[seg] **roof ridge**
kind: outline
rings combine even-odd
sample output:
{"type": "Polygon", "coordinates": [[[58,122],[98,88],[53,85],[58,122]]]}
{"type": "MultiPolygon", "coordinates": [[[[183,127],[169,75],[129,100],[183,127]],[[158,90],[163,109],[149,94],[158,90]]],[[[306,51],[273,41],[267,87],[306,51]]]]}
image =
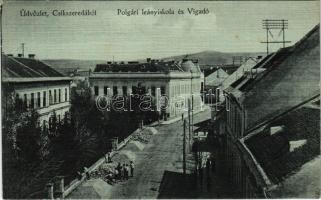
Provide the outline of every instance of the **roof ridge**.
{"type": "MultiPolygon", "coordinates": [[[[263,63],[262,63],[260,67],[259,67],[255,69],[261,68],[267,64],[277,56],[283,51],[286,49],[289,49],[295,47],[293,46],[288,46],[290,47],[281,48],[271,56],[263,63]]],[[[277,67],[267,68],[265,69],[267,69],[265,73],[260,77],[258,77],[258,78],[254,80],[256,84],[257,83],[259,82],[271,72],[278,67],[278,66],[277,67]]],[[[277,65],[279,65],[291,55],[292,53],[290,50],[287,55],[283,58],[282,62],[278,64],[277,65]]],[[[251,85],[254,86],[254,84],[251,85]]],[[[252,87],[248,88],[251,89],[251,88],[252,87]]]]}
{"type": "Polygon", "coordinates": [[[315,26],[308,32],[298,41],[293,45],[291,46],[295,47],[299,46],[301,44],[308,38],[316,31],[320,29],[319,28],[320,23],[315,26]]]}
{"type": "Polygon", "coordinates": [[[8,58],[13,60],[14,61],[27,68],[28,69],[29,69],[33,72],[41,76],[42,77],[44,76],[40,73],[36,71],[24,64],[20,62],[16,59],[13,57],[8,57],[8,58]]]}
{"type": "Polygon", "coordinates": [[[18,74],[10,69],[6,67],[6,70],[13,74],[17,76],[18,74]]]}

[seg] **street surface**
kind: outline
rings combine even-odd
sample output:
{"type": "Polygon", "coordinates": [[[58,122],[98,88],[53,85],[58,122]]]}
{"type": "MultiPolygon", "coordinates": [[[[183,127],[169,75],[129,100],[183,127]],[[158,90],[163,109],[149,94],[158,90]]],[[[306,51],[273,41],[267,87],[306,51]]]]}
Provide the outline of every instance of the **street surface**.
{"type": "MultiPolygon", "coordinates": [[[[196,178],[190,174],[195,168],[193,154],[187,154],[187,175],[183,177],[183,159],[182,155],[183,133],[183,124],[181,120],[180,121],[166,125],[154,126],[158,131],[158,133],[152,136],[152,138],[143,150],[134,152],[135,154],[135,167],[134,176],[128,180],[114,184],[112,186],[98,179],[86,181],[67,198],[110,198],[114,199],[135,198],[147,198],[151,199],[160,198],[196,198],[196,190],[194,178],[196,178]]],[[[194,115],[194,123],[196,123],[210,118],[210,110],[204,110],[206,111],[194,115]]],[[[188,127],[186,127],[186,135],[188,135],[188,127]]],[[[186,145],[187,151],[189,150],[188,144],[186,145]]]]}

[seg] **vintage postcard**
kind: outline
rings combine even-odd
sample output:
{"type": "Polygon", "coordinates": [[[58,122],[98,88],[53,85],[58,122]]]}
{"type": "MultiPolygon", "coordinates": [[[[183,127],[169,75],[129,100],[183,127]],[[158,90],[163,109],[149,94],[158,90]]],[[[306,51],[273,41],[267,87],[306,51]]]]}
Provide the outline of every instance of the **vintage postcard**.
{"type": "Polygon", "coordinates": [[[321,169],[320,136],[320,1],[15,1],[5,0],[1,5],[1,163],[2,199],[189,199],[320,198],[320,173],[321,169]]]}

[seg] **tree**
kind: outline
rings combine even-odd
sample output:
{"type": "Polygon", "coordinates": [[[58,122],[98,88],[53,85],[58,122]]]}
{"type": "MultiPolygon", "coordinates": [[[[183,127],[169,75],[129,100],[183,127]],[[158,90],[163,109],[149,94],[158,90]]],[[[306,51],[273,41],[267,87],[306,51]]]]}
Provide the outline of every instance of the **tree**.
{"type": "Polygon", "coordinates": [[[17,133],[16,140],[19,159],[25,162],[33,162],[38,161],[42,158],[41,145],[41,129],[38,123],[38,116],[37,112],[34,110],[27,114],[25,123],[17,129],[17,133]]]}
{"type": "Polygon", "coordinates": [[[3,116],[2,127],[2,141],[3,149],[2,147],[3,159],[2,167],[3,173],[3,194],[5,198],[23,198],[24,195],[29,192],[29,186],[28,181],[37,171],[33,168],[39,164],[43,158],[42,151],[42,139],[41,130],[38,123],[38,114],[33,110],[28,110],[23,106],[22,101],[16,93],[7,85],[5,85],[3,94],[7,98],[1,99],[4,101],[2,105],[3,116]]]}

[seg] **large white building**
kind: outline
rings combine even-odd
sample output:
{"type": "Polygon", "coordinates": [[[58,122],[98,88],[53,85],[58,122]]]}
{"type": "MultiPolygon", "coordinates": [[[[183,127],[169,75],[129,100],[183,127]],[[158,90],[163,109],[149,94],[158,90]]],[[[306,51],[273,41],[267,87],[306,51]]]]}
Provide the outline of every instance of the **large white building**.
{"type": "Polygon", "coordinates": [[[204,75],[200,70],[197,61],[195,61],[185,59],[180,62],[168,61],[163,61],[147,59],[147,61],[142,63],[136,62],[130,62],[126,63],[122,62],[118,63],[112,62],[107,62],[107,64],[101,64],[97,65],[93,73],[91,73],[89,78],[92,89],[95,96],[107,95],[109,87],[111,95],[125,95],[135,94],[135,90],[139,87],[143,89],[143,93],[148,94],[155,98],[158,93],[163,96],[166,96],[168,100],[168,105],[165,112],[167,117],[172,117],[179,116],[186,111],[189,99],[193,104],[193,110],[198,110],[202,108],[202,101],[201,94],[203,85],[204,75]]]}
{"type": "MultiPolygon", "coordinates": [[[[23,106],[27,109],[35,109],[39,114],[39,122],[43,125],[50,126],[50,120],[53,113],[55,113],[58,120],[62,120],[66,112],[68,112],[70,108],[70,86],[71,78],[64,76],[46,64],[34,58],[34,55],[29,54],[29,58],[25,58],[20,55],[17,57],[2,54],[2,80],[3,90],[2,94],[3,104],[7,103],[9,98],[18,98],[22,100],[23,106]]],[[[5,105],[2,106],[6,109],[5,105]]]]}

